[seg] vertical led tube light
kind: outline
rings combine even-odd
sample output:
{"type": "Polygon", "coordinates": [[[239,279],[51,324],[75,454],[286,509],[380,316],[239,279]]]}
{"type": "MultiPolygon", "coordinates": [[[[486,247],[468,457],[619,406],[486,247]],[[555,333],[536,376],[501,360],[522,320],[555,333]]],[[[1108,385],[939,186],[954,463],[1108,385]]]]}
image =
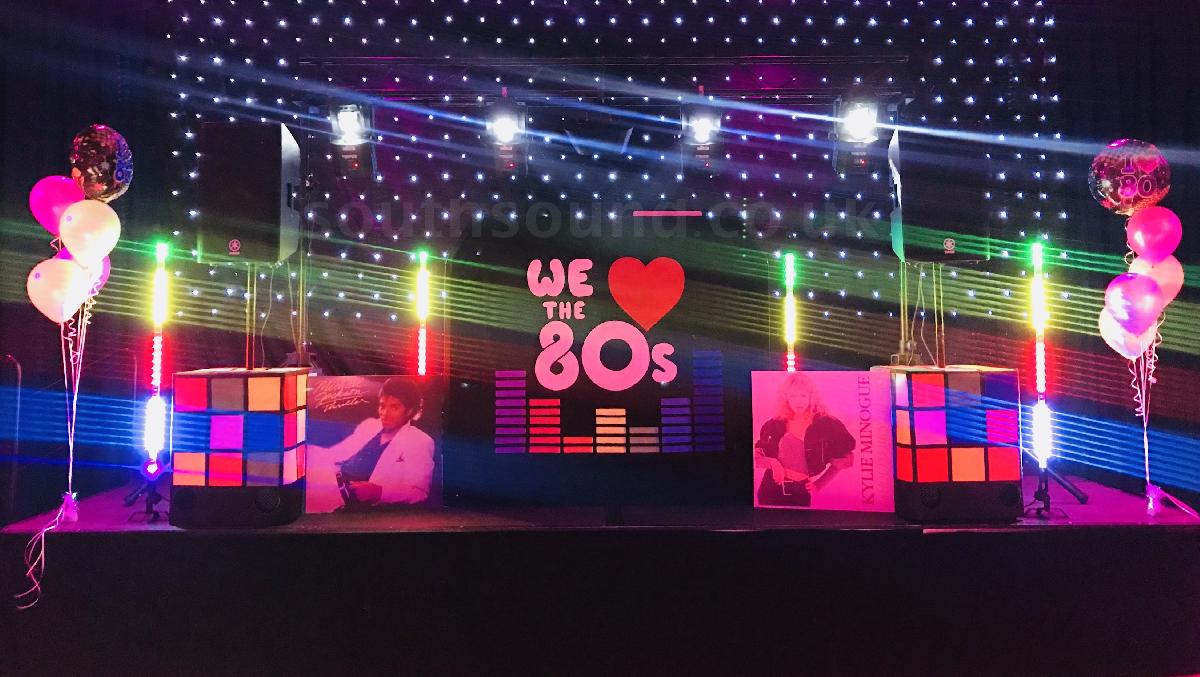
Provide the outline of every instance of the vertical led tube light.
{"type": "Polygon", "coordinates": [[[796,372],[796,356],[795,349],[798,332],[797,324],[798,320],[795,293],[796,267],[795,253],[784,253],[783,259],[784,263],[784,285],[785,289],[784,306],[784,338],[787,350],[786,359],[786,368],[788,372],[796,372]]]}
{"type": "Polygon", "coordinates": [[[423,250],[417,254],[419,264],[416,281],[415,306],[418,323],[417,360],[417,374],[423,376],[427,374],[427,348],[428,344],[427,323],[430,306],[430,273],[428,267],[428,252],[423,250]]]}
{"type": "Polygon", "coordinates": [[[143,470],[147,476],[153,478],[160,473],[159,456],[165,446],[166,430],[166,403],[162,395],[164,342],[163,330],[169,314],[169,278],[165,267],[169,254],[169,245],[161,242],[155,245],[155,269],[153,274],[150,316],[153,331],[151,349],[150,379],[151,393],[146,403],[143,442],[147,458],[143,470]]]}
{"type": "Polygon", "coordinates": [[[1032,416],[1033,450],[1040,468],[1046,468],[1052,452],[1052,437],[1051,412],[1046,401],[1047,386],[1045,333],[1049,318],[1046,296],[1044,273],[1044,254],[1041,242],[1034,242],[1031,248],[1031,255],[1033,270],[1033,279],[1031,285],[1031,320],[1035,335],[1035,386],[1037,397],[1032,416]]]}

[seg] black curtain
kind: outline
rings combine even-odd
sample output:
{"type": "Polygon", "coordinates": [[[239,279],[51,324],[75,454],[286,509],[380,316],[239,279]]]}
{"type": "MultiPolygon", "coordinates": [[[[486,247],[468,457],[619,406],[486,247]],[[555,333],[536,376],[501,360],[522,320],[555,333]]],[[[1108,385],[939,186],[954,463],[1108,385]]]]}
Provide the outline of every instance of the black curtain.
{"type": "MultiPolygon", "coordinates": [[[[1184,224],[1184,238],[1177,257],[1186,265],[1200,258],[1200,148],[1200,40],[1200,3],[1190,0],[1069,0],[1053,5],[1060,25],[1058,52],[1061,65],[1064,134],[1070,138],[1105,142],[1120,138],[1134,138],[1157,144],[1171,162],[1173,190],[1162,203],[1177,213],[1184,224]]],[[[1076,237],[1098,251],[1124,252],[1123,218],[1103,211],[1086,193],[1086,172],[1091,159],[1078,155],[1071,160],[1076,213],[1083,227],[1076,237]]]]}
{"type": "MultiPolygon", "coordinates": [[[[91,123],[107,123],[131,140],[136,175],[129,191],[111,205],[122,219],[123,239],[139,240],[166,225],[163,211],[165,156],[154,143],[166,132],[166,100],[145,85],[153,75],[147,53],[154,34],[145,21],[152,11],[162,11],[163,4],[146,0],[100,3],[77,0],[50,0],[34,3],[3,3],[0,7],[0,220],[0,249],[51,257],[50,237],[30,239],[28,233],[42,234],[28,210],[28,191],[43,176],[69,173],[68,156],[73,135],[91,123]]],[[[10,354],[24,366],[21,464],[9,463],[14,450],[16,375],[10,360],[0,368],[0,523],[43,510],[65,488],[62,443],[37,442],[37,427],[62,420],[61,398],[44,397],[62,390],[58,328],[37,313],[24,297],[27,266],[0,261],[0,357],[10,354]]],[[[89,334],[85,366],[86,389],[95,395],[128,398],[135,387],[135,362],[141,361],[145,328],[128,318],[107,312],[89,334]]],[[[102,467],[136,462],[132,447],[114,442],[112,446],[77,449],[76,490],[85,494],[127,480],[129,471],[102,467]]],[[[144,268],[144,264],[119,251],[110,256],[115,269],[144,268]]]]}

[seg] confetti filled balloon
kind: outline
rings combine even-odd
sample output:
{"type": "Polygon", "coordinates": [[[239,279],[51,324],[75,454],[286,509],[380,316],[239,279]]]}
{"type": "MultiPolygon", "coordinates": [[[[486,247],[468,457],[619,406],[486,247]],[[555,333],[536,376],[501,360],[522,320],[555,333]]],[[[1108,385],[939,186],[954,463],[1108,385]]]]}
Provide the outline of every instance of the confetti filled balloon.
{"type": "Polygon", "coordinates": [[[115,130],[103,124],[93,124],[82,131],[73,139],[70,160],[72,176],[88,198],[108,202],[122,195],[128,188],[133,176],[132,154],[126,140],[115,130]]]}
{"type": "Polygon", "coordinates": [[[1093,196],[1102,206],[1119,214],[1128,216],[1140,209],[1154,205],[1165,197],[1170,187],[1170,168],[1166,160],[1153,144],[1131,139],[1119,139],[1111,143],[1093,159],[1089,174],[1089,185],[1093,196]]]}

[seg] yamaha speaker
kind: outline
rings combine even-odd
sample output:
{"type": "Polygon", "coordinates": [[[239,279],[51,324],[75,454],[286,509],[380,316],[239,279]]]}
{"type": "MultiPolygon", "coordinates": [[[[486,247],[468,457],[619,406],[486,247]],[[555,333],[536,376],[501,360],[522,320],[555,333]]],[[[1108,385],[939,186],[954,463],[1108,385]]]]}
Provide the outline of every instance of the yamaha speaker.
{"type": "Polygon", "coordinates": [[[987,196],[981,186],[988,185],[991,163],[980,144],[952,138],[926,136],[904,132],[894,132],[886,150],[895,198],[891,220],[893,250],[901,259],[920,262],[976,262],[991,259],[992,235],[987,196]]]}
{"type": "Polygon", "coordinates": [[[298,249],[300,229],[299,206],[296,199],[301,183],[300,154],[298,144],[284,124],[206,123],[201,126],[197,136],[199,156],[198,252],[200,261],[212,255],[236,257],[249,263],[274,264],[287,258],[298,249]]]}

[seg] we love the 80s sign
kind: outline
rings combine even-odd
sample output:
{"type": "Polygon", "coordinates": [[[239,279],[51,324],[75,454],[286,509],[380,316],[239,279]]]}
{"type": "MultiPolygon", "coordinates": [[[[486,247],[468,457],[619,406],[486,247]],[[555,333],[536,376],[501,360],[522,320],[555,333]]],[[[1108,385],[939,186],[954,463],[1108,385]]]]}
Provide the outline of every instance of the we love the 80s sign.
{"type": "Polygon", "coordinates": [[[526,286],[534,302],[530,309],[542,323],[537,335],[539,353],[530,368],[495,371],[495,453],[572,454],[670,453],[724,450],[723,370],[719,351],[700,351],[682,355],[662,325],[684,297],[687,279],[683,268],[674,258],[659,257],[647,262],[626,255],[611,262],[606,271],[589,258],[530,260],[526,268],[526,286]],[[597,289],[607,290],[612,304],[603,299],[608,315],[598,322],[589,305],[598,302],[597,289]],[[680,358],[686,361],[686,378],[681,378],[680,358]],[[614,304],[623,317],[612,317],[614,304]]]}
{"type": "Polygon", "coordinates": [[[594,291],[587,278],[594,265],[591,259],[575,259],[565,265],[558,259],[550,260],[546,272],[540,259],[529,263],[526,276],[529,290],[535,297],[542,298],[547,321],[538,334],[542,352],[535,363],[534,374],[540,386],[552,391],[562,391],[574,385],[582,372],[595,385],[612,392],[627,390],[642,380],[648,372],[656,383],[668,383],[676,377],[678,370],[672,358],[676,348],[667,342],[651,343],[646,334],[677,305],[684,291],[685,278],[682,266],[672,258],[660,257],[646,264],[629,256],[615,261],[608,270],[608,287],[616,303],[638,326],[622,320],[605,320],[582,337],[576,337],[571,321],[586,319],[586,303],[594,291]],[[618,369],[608,368],[601,359],[602,349],[610,342],[622,342],[632,355],[628,364],[618,369]],[[578,357],[573,349],[580,338],[581,347],[578,357]]]}

